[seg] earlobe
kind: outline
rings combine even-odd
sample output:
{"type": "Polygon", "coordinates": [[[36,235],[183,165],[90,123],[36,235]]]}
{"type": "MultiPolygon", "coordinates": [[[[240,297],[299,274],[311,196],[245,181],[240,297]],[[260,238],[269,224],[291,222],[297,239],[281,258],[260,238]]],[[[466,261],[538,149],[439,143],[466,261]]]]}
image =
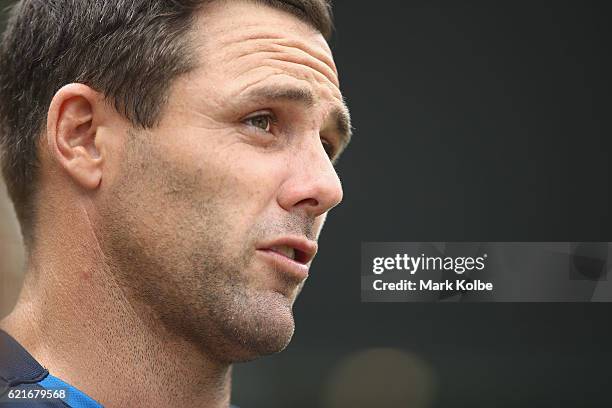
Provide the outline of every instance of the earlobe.
{"type": "Polygon", "coordinates": [[[100,94],[85,85],[79,84],[71,84],[62,88],[56,93],[51,102],[48,113],[46,135],[50,154],[55,160],[78,185],[89,190],[95,189],[101,184],[103,159],[96,138],[99,124],[96,115],[100,113],[100,107],[103,102],[100,94]]]}

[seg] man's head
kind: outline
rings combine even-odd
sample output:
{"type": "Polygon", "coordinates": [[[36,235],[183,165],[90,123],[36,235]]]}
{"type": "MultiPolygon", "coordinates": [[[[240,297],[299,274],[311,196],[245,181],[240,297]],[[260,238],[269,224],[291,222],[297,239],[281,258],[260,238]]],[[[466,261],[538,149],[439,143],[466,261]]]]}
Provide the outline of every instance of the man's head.
{"type": "Polygon", "coordinates": [[[332,163],[348,141],[351,127],[339,88],[336,70],[326,39],[331,30],[329,8],[325,0],[133,1],[29,0],[18,4],[2,44],[0,75],[0,115],[4,173],[27,239],[32,246],[45,245],[39,225],[52,224],[59,211],[87,224],[105,261],[132,299],[151,311],[168,329],[201,345],[215,358],[232,362],[283,349],[293,335],[292,305],[303,284],[327,212],[342,200],[342,190],[332,163]]]}

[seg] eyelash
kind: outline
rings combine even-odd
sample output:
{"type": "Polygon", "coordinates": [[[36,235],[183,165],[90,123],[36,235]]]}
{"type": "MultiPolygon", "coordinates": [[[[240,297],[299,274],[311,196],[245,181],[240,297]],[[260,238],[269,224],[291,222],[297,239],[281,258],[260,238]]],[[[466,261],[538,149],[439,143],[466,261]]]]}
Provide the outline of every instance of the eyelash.
{"type": "MultiPolygon", "coordinates": [[[[243,123],[247,124],[247,125],[257,129],[259,131],[267,133],[271,133],[270,129],[265,130],[247,122],[257,119],[265,118],[269,120],[268,128],[270,128],[278,123],[277,119],[273,114],[269,113],[258,113],[243,120],[243,123]]],[[[330,160],[334,160],[335,153],[333,144],[329,141],[327,139],[321,138],[322,145],[327,155],[330,160]]]]}
{"type": "Polygon", "coordinates": [[[329,158],[329,159],[333,161],[335,157],[335,150],[333,144],[326,139],[322,138],[321,137],[321,141],[326,152],[329,158]]]}
{"type": "Polygon", "coordinates": [[[269,121],[269,128],[277,123],[277,120],[275,116],[270,113],[257,113],[243,120],[243,124],[244,123],[263,132],[270,133],[270,130],[265,130],[259,127],[252,124],[248,124],[249,121],[254,121],[252,120],[263,118],[267,118],[269,121]]]}

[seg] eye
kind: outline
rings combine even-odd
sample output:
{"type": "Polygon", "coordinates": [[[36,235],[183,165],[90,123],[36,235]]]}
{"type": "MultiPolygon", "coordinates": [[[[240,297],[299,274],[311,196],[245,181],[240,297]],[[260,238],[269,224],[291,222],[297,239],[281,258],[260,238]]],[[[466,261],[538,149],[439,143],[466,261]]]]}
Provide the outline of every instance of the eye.
{"type": "Polygon", "coordinates": [[[330,159],[333,160],[333,158],[335,154],[334,147],[329,141],[325,139],[321,139],[321,142],[323,146],[325,151],[330,159]]]}
{"type": "Polygon", "coordinates": [[[272,124],[274,123],[274,119],[272,115],[268,114],[258,114],[258,115],[250,117],[244,120],[244,123],[250,126],[252,126],[262,130],[266,132],[270,132],[272,124]]]}

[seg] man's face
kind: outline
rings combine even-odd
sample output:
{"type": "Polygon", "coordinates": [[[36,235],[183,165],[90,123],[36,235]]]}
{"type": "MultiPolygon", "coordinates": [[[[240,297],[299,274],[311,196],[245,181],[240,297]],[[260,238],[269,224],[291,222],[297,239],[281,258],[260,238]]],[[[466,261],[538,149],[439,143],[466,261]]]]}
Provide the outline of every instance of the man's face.
{"type": "Polygon", "coordinates": [[[218,2],[208,5],[198,17],[192,38],[199,67],[174,83],[161,122],[151,131],[131,130],[123,148],[108,161],[99,200],[99,232],[101,244],[133,298],[160,320],[173,334],[188,338],[219,359],[235,362],[282,350],[288,343],[295,329],[291,308],[303,284],[327,212],[342,200],[342,189],[331,160],[342,150],[349,128],[347,112],[338,87],[337,74],[328,45],[317,31],[290,14],[265,6],[240,1],[218,2]]]}

